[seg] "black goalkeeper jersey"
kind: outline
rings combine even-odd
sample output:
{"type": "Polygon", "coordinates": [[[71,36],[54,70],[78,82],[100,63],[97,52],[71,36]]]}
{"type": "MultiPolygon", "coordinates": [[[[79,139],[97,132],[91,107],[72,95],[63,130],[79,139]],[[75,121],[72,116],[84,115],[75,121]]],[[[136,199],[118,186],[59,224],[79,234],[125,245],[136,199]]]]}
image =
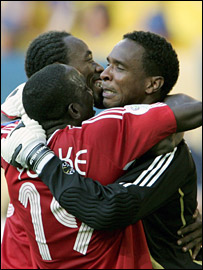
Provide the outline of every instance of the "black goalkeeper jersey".
{"type": "Polygon", "coordinates": [[[193,222],[192,216],[197,206],[197,185],[196,168],[191,154],[184,140],[172,152],[154,158],[145,156],[135,161],[126,174],[116,181],[117,183],[102,186],[98,181],[94,181],[89,178],[84,178],[68,169],[69,165],[61,161],[56,157],[50,160],[44,168],[40,176],[43,181],[49,188],[62,207],[88,225],[93,228],[99,230],[108,229],[112,230],[120,227],[124,227],[137,221],[142,219],[149,249],[152,259],[155,268],[186,269],[202,269],[198,262],[192,261],[190,251],[184,253],[181,247],[176,244],[179,237],[177,234],[178,229],[193,222]]]}

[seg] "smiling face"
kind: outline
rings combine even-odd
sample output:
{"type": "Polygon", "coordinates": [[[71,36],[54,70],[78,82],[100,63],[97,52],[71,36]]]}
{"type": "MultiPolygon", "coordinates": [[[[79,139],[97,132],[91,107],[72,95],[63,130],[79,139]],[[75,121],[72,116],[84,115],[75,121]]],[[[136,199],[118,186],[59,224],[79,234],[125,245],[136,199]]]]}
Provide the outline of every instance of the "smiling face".
{"type": "Polygon", "coordinates": [[[108,108],[112,107],[123,106],[128,104],[143,103],[146,97],[145,90],[147,86],[147,78],[143,67],[142,60],[142,56],[144,52],[144,48],[137,43],[129,39],[125,39],[116,44],[116,45],[111,52],[107,58],[108,63],[108,67],[103,71],[101,75],[103,92],[103,102],[104,106],[108,108]]]}
{"type": "Polygon", "coordinates": [[[102,95],[101,82],[100,75],[103,70],[103,67],[101,66],[93,60],[92,53],[84,42],[81,40],[72,36],[67,36],[69,37],[64,38],[65,43],[66,43],[69,50],[69,54],[68,55],[69,61],[68,65],[70,65],[74,67],[83,74],[86,80],[87,85],[93,90],[94,100],[95,106],[99,108],[99,107],[103,107],[103,102],[102,104],[103,99],[102,95]]]}

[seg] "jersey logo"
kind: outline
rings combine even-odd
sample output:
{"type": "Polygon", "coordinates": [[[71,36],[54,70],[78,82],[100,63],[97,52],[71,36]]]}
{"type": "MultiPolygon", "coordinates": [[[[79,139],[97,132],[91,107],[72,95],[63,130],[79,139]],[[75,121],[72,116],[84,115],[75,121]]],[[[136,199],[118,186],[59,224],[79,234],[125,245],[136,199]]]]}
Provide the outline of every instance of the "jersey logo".
{"type": "Polygon", "coordinates": [[[86,175],[86,171],[83,171],[79,168],[80,164],[85,164],[87,163],[86,159],[80,159],[79,159],[83,154],[83,158],[84,158],[84,155],[87,154],[87,149],[85,149],[78,151],[75,155],[75,159],[72,160],[71,158],[71,154],[73,149],[73,147],[69,147],[67,153],[66,157],[63,157],[62,152],[62,148],[60,148],[58,149],[59,153],[59,158],[64,161],[68,164],[66,168],[65,164],[64,166],[65,172],[67,167],[70,170],[70,168],[75,168],[76,171],[80,174],[84,176],[86,175]]]}
{"type": "Polygon", "coordinates": [[[65,174],[71,175],[75,173],[75,170],[71,167],[70,166],[67,162],[63,162],[62,165],[62,169],[65,174]]]}
{"type": "Polygon", "coordinates": [[[123,107],[127,110],[125,111],[127,111],[135,115],[140,115],[144,114],[150,109],[150,105],[134,104],[132,105],[128,105],[123,107]]]}

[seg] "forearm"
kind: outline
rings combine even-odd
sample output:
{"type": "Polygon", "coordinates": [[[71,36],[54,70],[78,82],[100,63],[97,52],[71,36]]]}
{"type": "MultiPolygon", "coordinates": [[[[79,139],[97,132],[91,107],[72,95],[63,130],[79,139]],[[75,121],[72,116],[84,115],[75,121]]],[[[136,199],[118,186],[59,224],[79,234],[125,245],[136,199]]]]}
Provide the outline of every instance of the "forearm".
{"type": "Polygon", "coordinates": [[[115,184],[104,186],[97,181],[95,181],[89,178],[84,178],[77,173],[71,174],[66,174],[62,168],[63,162],[55,156],[45,166],[39,176],[44,183],[48,186],[53,195],[63,208],[94,229],[113,229],[121,227],[124,227],[137,221],[136,216],[136,208],[138,205],[139,196],[137,199],[135,194],[130,194],[129,190],[121,185],[115,184]]]}
{"type": "Polygon", "coordinates": [[[167,166],[163,166],[161,178],[157,178],[160,174],[156,171],[158,174],[156,178],[158,181],[154,182],[155,186],[149,188],[147,182],[144,178],[142,183],[147,183],[147,185],[132,184],[128,182],[134,182],[140,175],[144,171],[152,167],[150,162],[154,163],[153,159],[143,163],[136,162],[136,166],[130,176],[126,174],[120,181],[127,183],[127,188],[119,184],[111,184],[104,187],[98,182],[88,178],[83,179],[79,174],[74,172],[66,162],[62,161],[45,145],[46,139],[45,132],[37,122],[29,119],[24,115],[26,126],[21,123],[10,133],[4,141],[2,155],[5,160],[15,166],[17,162],[36,172],[42,180],[48,187],[56,199],[62,207],[88,225],[96,229],[110,229],[124,227],[141,219],[155,210],[167,199],[165,192],[167,187],[167,195],[170,196],[177,188],[178,180],[171,186],[171,180],[175,170],[177,175],[177,169],[179,174],[177,177],[179,181],[184,180],[185,169],[182,165],[182,155],[179,159],[180,164],[173,165],[170,171],[170,174],[165,181],[165,170],[173,160],[177,152],[169,153],[169,157],[172,154],[171,158],[167,157],[168,161],[167,166]],[[22,143],[21,139],[22,135],[24,139],[22,143]]]}
{"type": "Polygon", "coordinates": [[[189,130],[194,129],[202,125],[202,102],[194,99],[186,95],[182,94],[175,94],[177,95],[173,95],[167,96],[164,101],[173,111],[177,122],[177,132],[180,132],[189,130]]]}
{"type": "Polygon", "coordinates": [[[172,152],[175,147],[182,141],[184,134],[185,133],[181,132],[179,133],[175,133],[171,135],[170,135],[163,140],[161,141],[150,149],[145,155],[146,157],[151,156],[157,156],[171,152],[172,152]]]}
{"type": "MultiPolygon", "coordinates": [[[[125,186],[116,183],[105,186],[101,185],[100,183],[89,178],[84,178],[76,173],[67,175],[64,171],[65,166],[62,166],[63,162],[55,156],[46,164],[39,175],[42,180],[48,187],[61,206],[69,212],[91,227],[97,229],[113,229],[126,226],[132,224],[145,217],[160,207],[177,189],[181,181],[184,182],[186,178],[187,171],[181,165],[183,156],[185,156],[185,152],[177,150],[173,159],[171,160],[170,169],[163,171],[153,186],[149,187],[145,185],[128,184],[125,186]],[[171,180],[175,172],[179,180],[171,185],[171,180]],[[167,187],[167,195],[165,191],[167,187]]],[[[121,182],[130,183],[139,178],[143,171],[148,169],[154,161],[152,158],[144,167],[142,162],[117,181],[121,182]]],[[[187,148],[183,144],[181,147],[187,148]]],[[[162,159],[166,159],[164,155],[162,159]]],[[[146,182],[144,178],[142,182],[146,182]]]]}

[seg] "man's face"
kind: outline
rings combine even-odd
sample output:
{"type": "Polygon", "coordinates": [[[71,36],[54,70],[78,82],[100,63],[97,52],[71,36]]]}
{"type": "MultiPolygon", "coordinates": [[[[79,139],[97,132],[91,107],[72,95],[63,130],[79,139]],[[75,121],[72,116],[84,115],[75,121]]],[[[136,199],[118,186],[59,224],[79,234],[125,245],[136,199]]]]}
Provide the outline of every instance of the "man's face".
{"type": "Polygon", "coordinates": [[[71,66],[68,66],[64,65],[67,71],[67,85],[70,85],[71,82],[72,86],[75,90],[75,92],[78,98],[78,102],[77,102],[80,107],[81,116],[80,121],[81,122],[90,118],[94,116],[95,115],[95,111],[93,109],[94,100],[93,97],[93,91],[87,86],[86,81],[83,75],[76,69],[71,66]]]}
{"type": "Polygon", "coordinates": [[[81,72],[84,76],[86,80],[87,84],[93,91],[94,99],[94,103],[96,107],[101,108],[103,107],[103,101],[100,75],[104,68],[94,61],[92,57],[92,53],[84,42],[81,40],[72,36],[67,36],[64,40],[69,50],[69,61],[68,65],[70,65],[74,67],[81,72]]]}
{"type": "Polygon", "coordinates": [[[101,73],[102,84],[103,92],[103,103],[106,108],[128,105],[127,104],[143,103],[146,96],[145,92],[146,86],[146,77],[145,73],[143,69],[142,60],[142,56],[144,52],[144,48],[135,42],[129,39],[125,39],[116,44],[116,45],[111,52],[107,58],[108,64],[107,68],[101,73]]]}

